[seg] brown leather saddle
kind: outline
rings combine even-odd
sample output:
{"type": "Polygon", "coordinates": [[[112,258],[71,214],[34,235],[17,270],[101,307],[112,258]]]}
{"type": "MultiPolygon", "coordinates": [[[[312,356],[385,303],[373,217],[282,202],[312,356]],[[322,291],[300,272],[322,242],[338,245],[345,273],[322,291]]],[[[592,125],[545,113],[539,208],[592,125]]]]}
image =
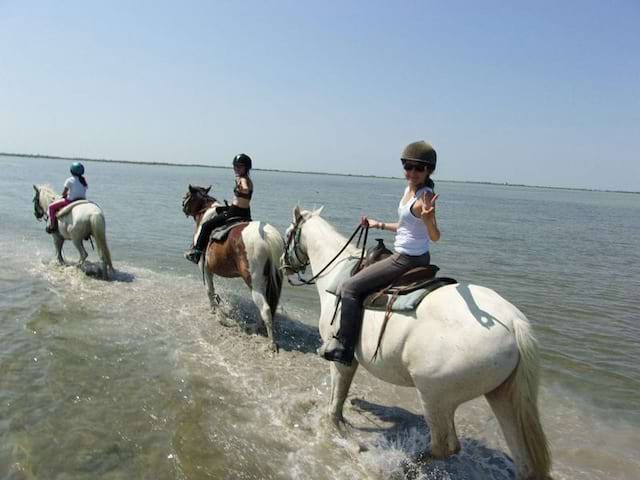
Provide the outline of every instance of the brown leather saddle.
{"type": "MultiPolygon", "coordinates": [[[[436,274],[439,270],[438,266],[432,264],[425,267],[418,267],[408,271],[398,278],[391,284],[379,290],[368,295],[362,304],[365,308],[385,310],[390,313],[398,296],[406,295],[420,290],[424,290],[419,296],[417,303],[421,300],[428,294],[440,287],[445,285],[457,283],[455,279],[444,277],[436,278],[436,274]]],[[[373,247],[369,249],[363,261],[357,270],[353,272],[355,274],[359,270],[390,256],[392,252],[386,248],[382,239],[376,239],[378,243],[373,247]]]]}

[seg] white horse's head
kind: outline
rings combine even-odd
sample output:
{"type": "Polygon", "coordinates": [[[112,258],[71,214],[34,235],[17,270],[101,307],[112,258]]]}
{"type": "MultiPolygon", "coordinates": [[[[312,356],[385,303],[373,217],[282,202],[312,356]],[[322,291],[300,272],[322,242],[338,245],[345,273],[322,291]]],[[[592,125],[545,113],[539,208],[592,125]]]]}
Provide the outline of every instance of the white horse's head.
{"type": "Polygon", "coordinates": [[[297,205],[293,210],[293,223],[286,229],[285,236],[286,241],[285,248],[281,261],[282,268],[289,273],[294,273],[303,272],[309,263],[309,258],[306,251],[300,242],[302,227],[305,222],[314,216],[319,217],[324,208],[323,206],[314,211],[302,210],[297,205]]]}
{"type": "Polygon", "coordinates": [[[44,185],[33,186],[35,192],[33,200],[34,206],[34,216],[40,221],[43,217],[47,219],[47,207],[56,199],[56,195],[54,191],[48,186],[44,185]]]}

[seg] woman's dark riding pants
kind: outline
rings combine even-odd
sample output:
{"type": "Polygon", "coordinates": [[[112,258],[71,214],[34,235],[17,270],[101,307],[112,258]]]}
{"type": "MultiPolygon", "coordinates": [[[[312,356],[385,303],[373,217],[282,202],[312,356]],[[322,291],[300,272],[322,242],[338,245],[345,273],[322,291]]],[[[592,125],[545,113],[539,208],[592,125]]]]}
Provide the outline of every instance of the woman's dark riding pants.
{"type": "Polygon", "coordinates": [[[396,253],[384,259],[365,268],[342,284],[341,295],[341,314],[340,327],[336,336],[348,349],[353,349],[357,340],[362,322],[363,310],[362,304],[367,295],[379,289],[389,285],[395,280],[411,269],[418,267],[424,267],[430,265],[430,254],[428,252],[419,256],[412,256],[396,253]]]}
{"type": "Polygon", "coordinates": [[[204,251],[208,244],[210,236],[213,230],[225,224],[230,218],[241,218],[250,221],[251,217],[250,208],[242,208],[232,205],[218,214],[203,223],[198,237],[195,246],[194,246],[197,250],[204,251]]]}

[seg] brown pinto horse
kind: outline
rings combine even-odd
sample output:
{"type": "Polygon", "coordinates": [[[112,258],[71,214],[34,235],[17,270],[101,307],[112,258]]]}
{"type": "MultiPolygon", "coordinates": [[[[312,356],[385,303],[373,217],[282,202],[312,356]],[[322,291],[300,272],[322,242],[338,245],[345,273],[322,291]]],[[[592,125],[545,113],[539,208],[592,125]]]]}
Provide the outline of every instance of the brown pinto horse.
{"type": "MultiPolygon", "coordinates": [[[[212,312],[216,313],[219,302],[219,298],[215,292],[213,275],[229,278],[241,277],[251,290],[253,300],[260,311],[261,324],[255,328],[263,332],[266,327],[266,333],[271,342],[271,350],[277,353],[278,347],[273,334],[273,320],[280,297],[282,285],[282,273],[279,267],[284,248],[284,242],[280,233],[271,225],[256,220],[239,224],[232,228],[225,240],[221,242],[217,241],[210,242],[199,264],[205,278],[207,290],[212,312]]],[[[189,189],[183,199],[182,208],[185,215],[193,217],[197,225],[194,237],[195,242],[202,223],[216,214],[216,208],[224,206],[209,194],[210,188],[189,185],[189,189]]]]}

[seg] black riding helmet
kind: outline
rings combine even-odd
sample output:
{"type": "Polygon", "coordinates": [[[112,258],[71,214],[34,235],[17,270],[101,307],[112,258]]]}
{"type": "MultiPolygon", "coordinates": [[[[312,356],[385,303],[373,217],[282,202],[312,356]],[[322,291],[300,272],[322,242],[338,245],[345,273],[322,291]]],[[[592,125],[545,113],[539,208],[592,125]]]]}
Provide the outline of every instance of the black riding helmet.
{"type": "Polygon", "coordinates": [[[428,143],[424,141],[417,141],[406,146],[402,153],[401,158],[401,162],[410,161],[425,164],[430,173],[434,171],[436,167],[437,155],[435,149],[428,143]]]}
{"type": "Polygon", "coordinates": [[[233,160],[233,166],[244,166],[248,172],[252,167],[252,163],[251,158],[247,155],[243,153],[236,155],[233,160]]]}

